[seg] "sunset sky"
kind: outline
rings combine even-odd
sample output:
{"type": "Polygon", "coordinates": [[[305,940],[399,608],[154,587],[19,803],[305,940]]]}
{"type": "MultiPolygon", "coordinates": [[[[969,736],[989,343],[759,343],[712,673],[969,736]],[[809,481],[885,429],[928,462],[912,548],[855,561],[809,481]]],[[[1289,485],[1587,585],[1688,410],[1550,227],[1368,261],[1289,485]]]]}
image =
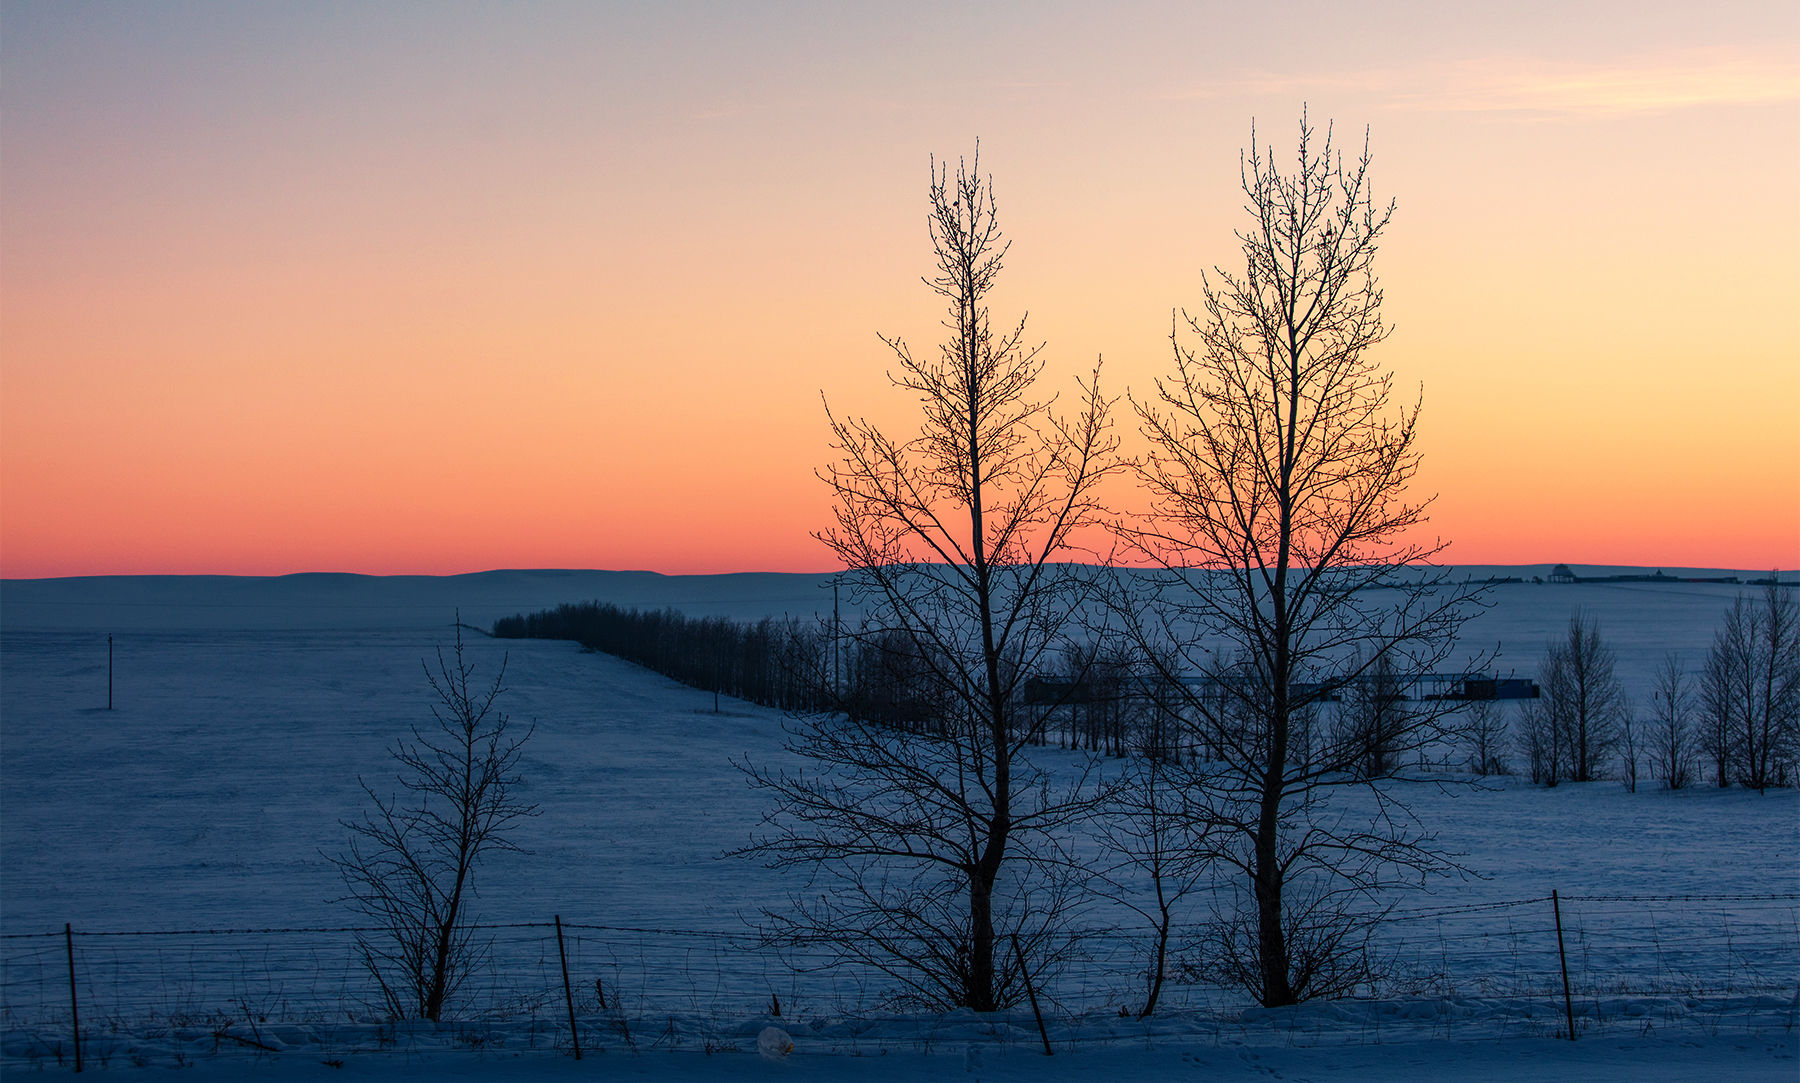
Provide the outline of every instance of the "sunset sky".
{"type": "Polygon", "coordinates": [[[929,161],[980,151],[1013,246],[994,315],[1026,311],[1059,387],[1104,355],[1109,388],[1143,393],[1170,368],[1171,313],[1200,304],[1202,272],[1238,263],[1238,155],[1252,128],[1286,153],[1303,104],[1353,145],[1369,130],[1376,196],[1399,206],[1377,262],[1394,336],[1379,349],[1409,399],[1423,386],[1421,492],[1439,493],[1430,524],[1460,563],[1562,562],[1747,568],[1800,565],[1800,4],[1340,3],[721,4],[5,3],[0,6],[0,573],[10,578],[109,573],[458,572],[507,567],[646,568],[668,572],[825,569],[827,431],[822,403],[905,427],[910,404],[886,386],[882,332],[927,348],[939,338],[925,215],[929,161]]]}

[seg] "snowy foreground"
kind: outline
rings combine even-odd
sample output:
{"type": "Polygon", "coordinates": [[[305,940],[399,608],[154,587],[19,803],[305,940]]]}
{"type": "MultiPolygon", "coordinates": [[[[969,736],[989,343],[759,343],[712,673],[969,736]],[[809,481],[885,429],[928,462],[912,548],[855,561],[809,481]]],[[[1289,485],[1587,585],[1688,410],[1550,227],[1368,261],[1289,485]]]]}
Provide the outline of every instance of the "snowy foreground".
{"type": "MultiPolygon", "coordinates": [[[[68,948],[73,945],[86,1068],[190,1078],[458,1078],[1076,1079],[1387,1078],[1787,1079],[1800,1075],[1800,793],[1626,791],[1615,782],[1539,790],[1516,780],[1418,789],[1418,814],[1475,875],[1397,894],[1385,941],[1395,978],[1358,1000],[1264,1012],[1230,989],[1184,984],[1149,1022],[1120,1017],[1137,997],[1141,934],[1116,907],[1082,913],[1089,960],[1044,982],[1048,1058],[1028,1008],[1000,1017],[895,1015],[868,974],[818,974],[755,943],[753,918],[804,885],[722,853],[747,841],[763,809],[731,762],[782,760],[780,715],[693,690],[568,643],[468,640],[485,673],[507,658],[507,711],[535,728],[523,763],[529,798],[544,808],[517,836],[527,853],[499,855],[483,868],[478,918],[489,926],[490,959],[452,1023],[391,1026],[370,1011],[330,861],[364,800],[356,778],[382,782],[386,747],[426,710],[420,660],[448,641],[454,608],[469,625],[563,601],[595,599],[744,618],[830,609],[819,576],[662,577],[636,573],[496,573],[439,579],[337,576],[10,581],[0,586],[0,1064],[7,1075],[71,1068],[68,948]],[[1565,1014],[1549,892],[1561,894],[1579,1041],[1558,1040],[1565,1014]],[[584,1060],[574,1061],[554,923],[561,918],[584,1060]],[[757,1035],[773,1024],[790,1034],[794,1052],[777,1060],[758,1055],[757,1035]],[[107,634],[114,635],[114,710],[106,710],[107,634]]],[[[1669,648],[1696,662],[1736,588],[1716,585],[1530,585],[1506,585],[1470,632],[1523,674],[1577,605],[1601,621],[1632,692],[1669,648]]]]}
{"type": "Polygon", "coordinates": [[[1294,1080],[1488,1080],[1496,1083],[1577,1080],[1605,1083],[1697,1079],[1792,1082],[1796,1074],[1793,1043],[1783,1036],[1762,1037],[1604,1037],[1572,1043],[1547,1039],[1471,1041],[1428,1040],[1322,1047],[1159,1042],[1152,1048],[1081,1049],[1076,1042],[1047,1059],[1040,1050],[971,1048],[865,1056],[797,1052],[773,1062],[751,1053],[662,1053],[590,1056],[578,1062],[566,1057],[474,1055],[408,1056],[369,1055],[345,1058],[341,1067],[271,1055],[251,1061],[235,1058],[202,1059],[183,1069],[146,1069],[132,1078],[314,1080],[371,1079],[522,1080],[637,1079],[664,1081],[761,1080],[804,1081],[851,1080],[885,1083],[941,1077],[968,1081],[1070,1083],[1124,1080],[1294,1080]]]}

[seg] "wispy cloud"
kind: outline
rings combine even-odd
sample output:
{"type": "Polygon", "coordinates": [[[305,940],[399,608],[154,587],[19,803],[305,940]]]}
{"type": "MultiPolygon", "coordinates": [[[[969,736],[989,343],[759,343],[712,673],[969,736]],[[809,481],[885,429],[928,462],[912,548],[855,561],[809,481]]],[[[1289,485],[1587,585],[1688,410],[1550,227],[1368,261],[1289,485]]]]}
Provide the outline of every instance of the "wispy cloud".
{"type": "Polygon", "coordinates": [[[1494,58],[1463,62],[1444,71],[1434,86],[1393,94],[1389,103],[1397,107],[1429,111],[1474,112],[1545,118],[1599,118],[1663,112],[1702,107],[1753,104],[1800,100],[1800,65],[1769,58],[1711,51],[1694,51],[1596,64],[1494,58]]]}
{"type": "Polygon", "coordinates": [[[1180,98],[1226,98],[1276,95],[1314,97],[1356,94],[1376,99],[1391,108],[1425,112],[1477,113],[1513,120],[1588,119],[1659,113],[1693,108],[1800,101],[1800,66],[1784,51],[1755,54],[1732,50],[1697,49],[1587,62],[1501,56],[1436,62],[1413,68],[1394,67],[1296,75],[1259,71],[1183,89],[1169,96],[1180,98]]]}

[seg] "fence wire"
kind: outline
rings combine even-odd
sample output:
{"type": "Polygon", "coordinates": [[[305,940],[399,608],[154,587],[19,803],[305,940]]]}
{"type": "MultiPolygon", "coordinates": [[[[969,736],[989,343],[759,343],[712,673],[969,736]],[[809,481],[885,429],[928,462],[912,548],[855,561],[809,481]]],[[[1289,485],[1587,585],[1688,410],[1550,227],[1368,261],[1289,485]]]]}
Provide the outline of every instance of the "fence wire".
{"type": "MultiPolygon", "coordinates": [[[[294,1047],[343,1052],[405,1052],[425,1040],[450,1049],[572,1050],[575,1037],[587,1048],[737,1048],[773,1018],[829,1020],[848,1041],[878,1044],[903,1031],[917,1044],[921,1018],[896,1009],[891,981],[871,969],[840,964],[827,946],[771,945],[751,930],[701,930],[568,922],[549,921],[476,926],[474,959],[437,1025],[395,1021],[357,949],[357,935],[377,932],[352,926],[318,928],[51,931],[0,935],[0,1061],[66,1062],[73,1052],[75,1009],[89,1059],[149,1062],[233,1052],[266,1055],[294,1047]]],[[[1551,1018],[1540,1002],[1561,1001],[1563,961],[1583,1016],[1627,1015],[1676,1000],[1728,1013],[1737,1005],[1800,1004],[1800,895],[1561,896],[1562,954],[1551,897],[1389,910],[1373,943],[1383,979],[1358,992],[1364,1001],[1454,1004],[1472,1018],[1485,1012],[1551,1018]]],[[[1152,947],[1146,930],[1114,927],[1082,931],[1074,957],[1058,971],[1038,975],[1040,995],[1053,1018],[1126,1016],[1142,999],[1152,947]]],[[[1197,925],[1176,930],[1173,974],[1161,1012],[1222,1021],[1241,1017],[1249,1003],[1241,992],[1209,984],[1197,925]]],[[[989,1024],[1000,1040],[1037,1040],[1028,1022],[1008,1019],[989,1024]]]]}

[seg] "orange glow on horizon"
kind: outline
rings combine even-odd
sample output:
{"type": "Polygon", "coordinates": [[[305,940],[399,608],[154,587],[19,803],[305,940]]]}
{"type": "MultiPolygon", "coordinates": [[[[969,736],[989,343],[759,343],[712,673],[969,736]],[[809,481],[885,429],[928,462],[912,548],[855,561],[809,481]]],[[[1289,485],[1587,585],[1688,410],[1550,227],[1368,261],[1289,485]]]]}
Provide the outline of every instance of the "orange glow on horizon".
{"type": "Polygon", "coordinates": [[[703,21],[656,9],[490,10],[9,7],[0,65],[0,575],[19,578],[114,573],[453,573],[512,567],[641,568],[667,572],[828,571],[829,491],[812,473],[831,457],[821,399],[905,433],[912,403],[887,386],[881,332],[930,350],[940,333],[925,225],[927,161],[981,151],[1012,246],[993,312],[998,324],[1029,310],[1028,337],[1046,342],[1052,390],[1104,357],[1108,391],[1146,395],[1168,370],[1171,313],[1200,306],[1202,274],[1236,264],[1237,156],[1251,129],[1285,155],[1302,102],[1353,151],[1368,125],[1376,197],[1399,205],[1377,263],[1394,336],[1379,348],[1405,402],[1423,388],[1420,490],[1453,564],[1575,563],[1752,569],[1800,567],[1800,354],[1784,314],[1800,294],[1800,141],[1800,8],[1757,2],[1703,14],[1681,5],[1635,6],[1629,24],[1578,10],[1553,27],[1505,10],[1407,10],[1408,36],[1393,38],[1381,12],[1322,9],[1301,30],[1283,13],[1140,0],[1129,10],[946,14],[959,33],[921,33],[916,12],[848,8],[800,27],[781,15],[720,9],[703,21]]]}

